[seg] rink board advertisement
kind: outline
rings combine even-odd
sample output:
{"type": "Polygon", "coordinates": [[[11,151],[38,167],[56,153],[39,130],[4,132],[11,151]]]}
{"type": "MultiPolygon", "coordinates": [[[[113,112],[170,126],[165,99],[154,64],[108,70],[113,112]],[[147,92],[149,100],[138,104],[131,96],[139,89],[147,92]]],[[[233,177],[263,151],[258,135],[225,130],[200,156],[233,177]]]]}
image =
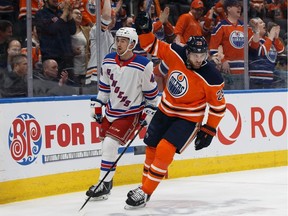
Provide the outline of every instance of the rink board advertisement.
{"type": "MultiPolygon", "coordinates": [[[[0,128],[1,139],[0,152],[0,188],[2,188],[1,184],[15,180],[60,174],[68,172],[77,172],[99,168],[101,159],[101,143],[99,139],[99,124],[93,121],[90,116],[89,99],[88,95],[71,97],[29,99],[17,100],[3,100],[0,104],[1,109],[0,114],[1,123],[0,128]]],[[[273,154],[271,159],[276,161],[275,166],[287,165],[287,160],[283,162],[283,155],[287,154],[287,91],[262,92],[226,93],[227,109],[226,113],[218,128],[217,135],[209,147],[199,151],[194,151],[194,142],[180,155],[175,155],[175,163],[183,161],[188,164],[192,161],[203,160],[207,158],[212,159],[224,157],[241,157],[245,160],[245,155],[250,155],[273,154]],[[280,152],[280,156],[275,153],[280,152]]],[[[143,163],[145,146],[143,140],[145,133],[145,128],[139,134],[118,163],[118,167],[143,163]]],[[[265,167],[265,162],[254,160],[250,168],[257,168],[258,163],[265,167]]],[[[273,166],[269,160],[266,166],[273,166]]],[[[123,149],[123,147],[119,149],[119,154],[123,149]]]]}

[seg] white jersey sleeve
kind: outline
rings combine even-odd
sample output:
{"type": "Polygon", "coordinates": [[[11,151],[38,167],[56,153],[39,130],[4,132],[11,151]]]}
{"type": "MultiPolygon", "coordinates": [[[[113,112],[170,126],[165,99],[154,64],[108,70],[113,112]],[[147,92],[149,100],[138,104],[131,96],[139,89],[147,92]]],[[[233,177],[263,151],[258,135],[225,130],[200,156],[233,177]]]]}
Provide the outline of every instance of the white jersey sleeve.
{"type": "Polygon", "coordinates": [[[93,81],[97,81],[98,80],[97,69],[97,55],[100,55],[100,60],[102,61],[107,54],[111,52],[112,47],[114,43],[114,38],[111,33],[107,28],[111,21],[105,20],[101,18],[101,27],[100,36],[101,40],[100,44],[100,48],[98,49],[96,41],[96,30],[97,26],[95,25],[91,28],[89,36],[90,42],[90,51],[91,55],[87,66],[86,77],[86,84],[90,84],[92,80],[93,81]]]}
{"type": "MultiPolygon", "coordinates": [[[[146,105],[151,105],[155,107],[157,106],[157,97],[155,97],[155,79],[153,71],[153,63],[150,61],[146,66],[144,70],[142,81],[142,91],[144,95],[146,103],[146,105]]],[[[156,86],[157,88],[158,90],[158,86],[156,86]]],[[[159,93],[158,91],[157,94],[159,93]]]]}

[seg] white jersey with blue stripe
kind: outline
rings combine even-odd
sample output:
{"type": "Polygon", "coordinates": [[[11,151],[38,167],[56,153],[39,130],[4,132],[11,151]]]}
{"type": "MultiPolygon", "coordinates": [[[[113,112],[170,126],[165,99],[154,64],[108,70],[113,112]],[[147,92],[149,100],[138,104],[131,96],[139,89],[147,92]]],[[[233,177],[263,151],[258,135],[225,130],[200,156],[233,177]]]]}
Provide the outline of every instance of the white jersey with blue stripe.
{"type": "Polygon", "coordinates": [[[102,70],[100,75],[98,99],[102,101],[106,106],[105,112],[107,119],[111,122],[116,119],[135,114],[141,113],[144,107],[149,104],[153,106],[157,106],[157,101],[158,89],[157,84],[154,78],[152,62],[145,57],[134,54],[132,58],[126,61],[120,61],[120,59],[116,52],[106,55],[102,63],[102,70]]]}

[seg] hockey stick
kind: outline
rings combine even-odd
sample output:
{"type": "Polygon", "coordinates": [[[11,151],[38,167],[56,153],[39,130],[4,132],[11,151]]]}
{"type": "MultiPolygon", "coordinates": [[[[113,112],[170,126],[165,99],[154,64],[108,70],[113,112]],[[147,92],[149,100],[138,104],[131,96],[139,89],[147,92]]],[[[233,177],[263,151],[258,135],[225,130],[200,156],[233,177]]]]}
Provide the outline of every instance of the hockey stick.
{"type": "MultiPolygon", "coordinates": [[[[143,128],[144,127],[148,124],[146,123],[148,122],[144,121],[143,122],[141,125],[141,126],[137,132],[134,136],[126,146],[111,167],[107,172],[100,182],[98,184],[94,190],[94,192],[96,191],[103,182],[108,175],[120,159],[134,140],[138,135],[143,128]]],[[[91,198],[91,196],[89,196],[86,200],[82,206],[82,207],[78,210],[81,211],[91,198]]]]}

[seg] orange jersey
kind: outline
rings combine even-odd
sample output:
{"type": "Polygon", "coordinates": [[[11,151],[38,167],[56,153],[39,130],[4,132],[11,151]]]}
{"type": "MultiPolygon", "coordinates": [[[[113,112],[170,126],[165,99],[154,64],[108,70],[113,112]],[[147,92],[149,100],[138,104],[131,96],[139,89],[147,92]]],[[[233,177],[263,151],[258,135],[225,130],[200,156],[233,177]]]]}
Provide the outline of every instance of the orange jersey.
{"type": "MultiPolygon", "coordinates": [[[[236,25],[232,24],[227,18],[219,23],[214,29],[211,35],[209,46],[210,54],[212,56],[218,52],[218,48],[221,44],[223,48],[224,59],[221,61],[223,62],[227,60],[230,66],[231,74],[244,74],[244,29],[243,22],[239,20],[236,25]]],[[[250,41],[253,35],[252,29],[248,29],[248,40],[250,41]]]]}
{"type": "Polygon", "coordinates": [[[202,36],[202,29],[199,21],[197,21],[194,17],[190,11],[189,13],[187,13],[183,14],[179,17],[174,29],[174,34],[180,36],[180,42],[184,44],[187,42],[190,36],[202,36]]]}
{"type": "Polygon", "coordinates": [[[207,124],[212,127],[216,128],[223,117],[226,107],[225,99],[223,93],[224,82],[220,73],[211,63],[204,61],[200,69],[195,70],[191,70],[186,67],[185,62],[187,61],[186,48],[173,43],[174,44],[168,44],[155,38],[154,33],[150,33],[146,34],[139,35],[140,44],[143,49],[151,54],[156,56],[164,61],[169,68],[167,79],[167,83],[162,95],[160,104],[159,105],[159,109],[168,116],[182,118],[194,122],[202,122],[205,114],[205,110],[207,105],[209,106],[207,124]]]}
{"type": "Polygon", "coordinates": [[[90,22],[91,23],[95,24],[96,22],[96,4],[95,0],[82,0],[82,7],[79,8],[82,14],[82,21],[81,25],[87,26],[90,22]]]}
{"type": "MultiPolygon", "coordinates": [[[[38,10],[42,8],[44,4],[43,1],[44,0],[31,0],[31,6],[32,16],[34,16],[38,10]]],[[[26,16],[27,10],[26,0],[19,0],[19,12],[18,19],[20,19],[25,16],[26,16]]]]}
{"type": "MultiPolygon", "coordinates": [[[[273,13],[274,18],[279,19],[285,19],[285,17],[282,10],[282,6],[281,3],[271,3],[267,5],[268,13],[273,13]]],[[[284,3],[283,4],[284,6],[284,3]]]]}
{"type": "MultiPolygon", "coordinates": [[[[32,60],[33,68],[35,67],[36,63],[41,61],[41,52],[39,47],[37,47],[33,46],[32,49],[32,60]]],[[[24,54],[28,55],[27,54],[27,48],[25,47],[21,49],[21,53],[24,54]]]]}

